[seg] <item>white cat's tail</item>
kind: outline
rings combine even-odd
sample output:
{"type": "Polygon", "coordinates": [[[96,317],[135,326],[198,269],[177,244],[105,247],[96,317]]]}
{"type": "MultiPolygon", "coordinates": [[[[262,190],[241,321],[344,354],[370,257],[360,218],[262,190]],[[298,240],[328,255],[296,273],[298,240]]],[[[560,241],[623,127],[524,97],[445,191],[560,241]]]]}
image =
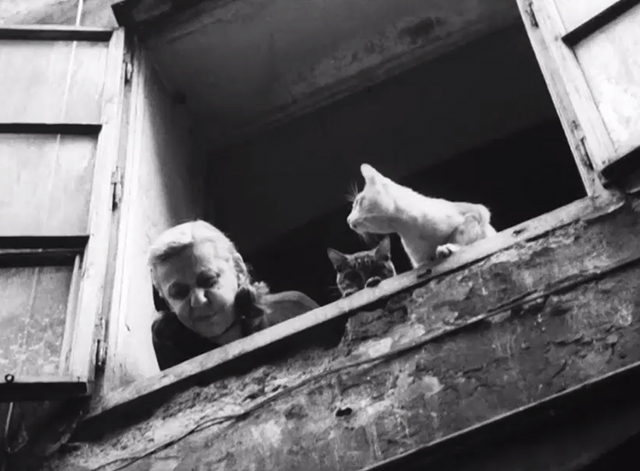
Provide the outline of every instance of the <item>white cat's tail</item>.
{"type": "Polygon", "coordinates": [[[478,205],[480,206],[479,212],[481,216],[482,224],[485,232],[484,236],[489,237],[497,234],[497,231],[493,227],[490,222],[491,214],[487,207],[482,205],[478,205]]]}
{"type": "Polygon", "coordinates": [[[455,204],[465,218],[465,222],[458,232],[458,237],[464,240],[459,241],[465,245],[496,234],[496,230],[491,225],[491,214],[488,208],[484,205],[471,203],[457,202],[455,204]]]}
{"type": "Polygon", "coordinates": [[[479,204],[475,204],[475,208],[477,212],[475,213],[477,217],[480,224],[486,231],[489,230],[493,231],[493,233],[487,235],[493,235],[496,233],[495,229],[491,225],[491,214],[489,210],[486,206],[479,204]]]}

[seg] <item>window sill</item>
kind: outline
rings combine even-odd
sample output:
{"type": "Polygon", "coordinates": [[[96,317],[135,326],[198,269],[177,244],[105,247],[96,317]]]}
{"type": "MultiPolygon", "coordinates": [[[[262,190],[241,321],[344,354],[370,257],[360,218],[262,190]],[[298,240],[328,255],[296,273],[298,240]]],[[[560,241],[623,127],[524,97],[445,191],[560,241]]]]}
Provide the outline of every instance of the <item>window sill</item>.
{"type": "Polygon", "coordinates": [[[495,236],[479,242],[455,254],[433,268],[421,267],[384,281],[374,288],[364,290],[295,318],[182,363],[151,377],[146,378],[95,399],[81,425],[85,429],[115,414],[130,411],[142,404],[162,402],[175,393],[188,388],[196,382],[197,377],[233,360],[241,358],[268,345],[332,320],[342,317],[404,291],[424,285],[433,279],[459,270],[515,245],[541,236],[551,231],[575,222],[592,220],[610,213],[622,206],[625,201],[624,195],[617,193],[608,193],[602,196],[584,198],[501,232],[495,236]]]}

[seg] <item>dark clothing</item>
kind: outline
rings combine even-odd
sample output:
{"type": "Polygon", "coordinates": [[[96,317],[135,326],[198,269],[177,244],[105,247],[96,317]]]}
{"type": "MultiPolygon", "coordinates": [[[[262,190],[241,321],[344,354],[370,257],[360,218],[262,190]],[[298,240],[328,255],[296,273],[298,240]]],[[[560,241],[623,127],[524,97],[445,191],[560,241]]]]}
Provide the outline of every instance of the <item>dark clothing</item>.
{"type": "MultiPolygon", "coordinates": [[[[182,324],[173,312],[161,311],[152,323],[152,336],[154,348],[160,369],[163,370],[205,353],[221,346],[215,342],[200,336],[182,324]]],[[[294,291],[288,291],[282,293],[265,295],[262,299],[262,308],[256,309],[249,315],[240,316],[240,320],[243,338],[244,337],[314,309],[319,305],[302,293],[294,291]]]]}

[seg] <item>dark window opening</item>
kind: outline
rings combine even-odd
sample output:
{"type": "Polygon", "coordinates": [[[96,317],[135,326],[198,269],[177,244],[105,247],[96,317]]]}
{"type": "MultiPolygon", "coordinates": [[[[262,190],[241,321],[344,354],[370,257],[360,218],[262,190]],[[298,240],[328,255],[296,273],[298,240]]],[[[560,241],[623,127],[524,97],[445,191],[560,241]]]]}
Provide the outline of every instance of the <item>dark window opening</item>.
{"type": "MultiPolygon", "coordinates": [[[[257,278],[266,281],[274,291],[300,290],[323,306],[341,297],[336,286],[335,271],[326,253],[328,246],[347,254],[371,248],[345,222],[351,206],[346,197],[351,182],[363,186],[359,165],[368,162],[383,174],[427,196],[484,204],[491,210],[494,227],[500,231],[586,196],[579,172],[523,25],[519,24],[495,32],[389,78],[244,141],[218,150],[211,168],[210,196],[213,222],[234,240],[257,278]]],[[[411,268],[397,235],[392,235],[392,258],[399,274],[411,268]]]]}
{"type": "MultiPolygon", "coordinates": [[[[427,196],[485,204],[492,212],[493,226],[500,231],[586,196],[576,165],[523,25],[518,24],[492,33],[443,55],[256,136],[218,151],[211,173],[212,183],[209,190],[213,204],[213,222],[232,237],[257,278],[266,281],[275,292],[298,289],[322,305],[339,299],[334,269],[326,253],[328,246],[347,254],[371,248],[345,222],[351,206],[345,197],[351,182],[363,186],[358,166],[366,161],[385,175],[427,196]]],[[[408,270],[411,266],[396,234],[392,236],[392,258],[399,274],[408,270]]]]}
{"type": "MultiPolygon", "coordinates": [[[[492,212],[492,222],[498,231],[545,213],[576,200],[586,195],[563,131],[558,121],[551,121],[536,126],[449,159],[398,181],[426,195],[460,201],[478,202],[486,205],[492,212]]],[[[335,285],[335,273],[326,253],[327,245],[348,253],[366,249],[366,243],[346,225],[346,220],[351,205],[346,201],[340,208],[291,231],[275,242],[247,256],[248,260],[257,276],[268,281],[274,291],[293,289],[302,291],[322,305],[334,301],[340,297],[335,285]]],[[[399,274],[411,268],[398,237],[394,235],[392,239],[392,257],[399,274]]]]}

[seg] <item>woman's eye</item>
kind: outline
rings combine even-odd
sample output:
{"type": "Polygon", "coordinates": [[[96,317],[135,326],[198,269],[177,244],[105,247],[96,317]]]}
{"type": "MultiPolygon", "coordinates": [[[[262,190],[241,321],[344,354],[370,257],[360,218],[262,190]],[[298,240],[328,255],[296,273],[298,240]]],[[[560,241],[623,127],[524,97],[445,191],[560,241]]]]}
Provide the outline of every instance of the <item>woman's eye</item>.
{"type": "Polygon", "coordinates": [[[217,283],[219,276],[217,275],[208,275],[201,277],[198,281],[198,286],[201,288],[212,288],[217,283]]]}
{"type": "Polygon", "coordinates": [[[214,280],[212,277],[202,281],[200,288],[211,288],[214,284],[214,280]]]}
{"type": "Polygon", "coordinates": [[[171,289],[169,294],[173,298],[177,300],[182,300],[186,298],[189,294],[189,288],[185,286],[178,286],[180,287],[175,287],[171,289]]]}

